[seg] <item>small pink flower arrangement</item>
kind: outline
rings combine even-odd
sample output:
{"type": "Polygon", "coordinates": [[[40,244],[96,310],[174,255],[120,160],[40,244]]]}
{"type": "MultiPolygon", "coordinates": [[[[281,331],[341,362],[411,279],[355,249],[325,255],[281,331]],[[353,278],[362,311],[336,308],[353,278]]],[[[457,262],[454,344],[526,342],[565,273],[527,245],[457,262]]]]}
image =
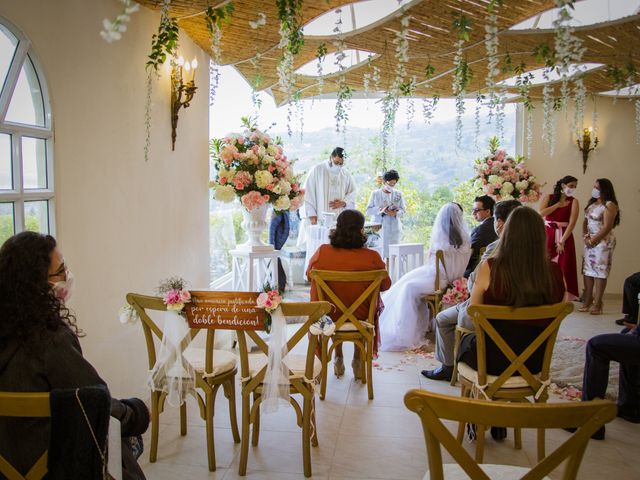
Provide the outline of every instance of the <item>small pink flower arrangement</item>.
{"type": "Polygon", "coordinates": [[[301,206],[304,192],[300,184],[300,175],[294,174],[293,161],[289,160],[283,152],[279,139],[274,140],[267,134],[258,130],[251,118],[243,118],[243,124],[247,129],[240,135],[228,135],[224,138],[211,140],[210,154],[216,174],[210,184],[216,199],[228,203],[239,197],[244,208],[252,211],[266,203],[271,203],[276,211],[295,210],[301,206]]]}
{"type": "Polygon", "coordinates": [[[186,288],[186,281],[179,277],[171,277],[161,282],[157,289],[158,294],[163,298],[163,302],[167,306],[167,310],[174,311],[182,314],[185,303],[191,302],[191,294],[186,288]]]}
{"type": "Polygon", "coordinates": [[[493,197],[496,201],[516,199],[523,203],[535,202],[541,197],[541,186],[526,166],[524,157],[520,156],[515,158],[507,154],[505,150],[498,149],[499,145],[497,138],[493,137],[489,143],[490,154],[482,159],[476,159],[475,163],[476,177],[473,187],[478,191],[493,197]]]}
{"type": "Polygon", "coordinates": [[[256,302],[256,307],[265,309],[267,313],[267,317],[265,321],[265,330],[270,333],[271,323],[271,313],[277,309],[283,301],[281,293],[278,289],[275,289],[268,285],[265,285],[264,292],[260,293],[256,302]]]}
{"type": "Polygon", "coordinates": [[[444,304],[453,305],[463,302],[469,298],[469,292],[467,286],[467,279],[463,277],[455,279],[452,284],[446,291],[442,298],[442,301],[444,304]]]}

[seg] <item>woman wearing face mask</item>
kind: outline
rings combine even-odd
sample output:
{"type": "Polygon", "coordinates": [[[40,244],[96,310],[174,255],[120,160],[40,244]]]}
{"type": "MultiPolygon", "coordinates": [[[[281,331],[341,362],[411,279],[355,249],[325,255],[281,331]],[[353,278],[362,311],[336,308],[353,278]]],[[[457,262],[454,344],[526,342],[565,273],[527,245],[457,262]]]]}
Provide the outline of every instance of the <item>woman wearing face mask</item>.
{"type": "Polygon", "coordinates": [[[603,310],[602,300],[612,262],[612,256],[616,241],[613,230],[620,222],[620,216],[618,204],[613,186],[609,179],[602,178],[596,180],[591,197],[585,209],[585,218],[583,224],[584,256],[583,261],[584,294],[582,307],[577,310],[584,312],[588,311],[594,315],[602,314],[603,310]]]}
{"type": "Polygon", "coordinates": [[[545,197],[541,204],[539,212],[544,219],[547,241],[547,250],[551,259],[558,264],[563,273],[567,291],[568,300],[578,299],[577,270],[574,238],[572,233],[577,221],[579,213],[579,202],[574,196],[577,185],[577,178],[567,175],[556,182],[553,193],[545,197]]]}
{"type": "MultiPolygon", "coordinates": [[[[63,303],[70,297],[73,284],[72,278],[54,238],[50,236],[32,232],[24,232],[7,239],[0,249],[0,361],[0,391],[31,392],[49,392],[55,389],[68,389],[105,384],[92,365],[83,357],[78,338],[82,333],[76,325],[76,318],[63,303]]],[[[0,418],[0,431],[12,434],[0,434],[0,453],[24,475],[49,446],[50,419],[28,419],[0,418]]],[[[111,399],[111,415],[121,421],[122,437],[137,436],[145,432],[149,422],[149,412],[140,399],[119,400],[111,399]]],[[[133,480],[145,478],[133,455],[130,441],[122,440],[123,479],[133,480]]]]}
{"type": "Polygon", "coordinates": [[[397,243],[400,241],[402,230],[399,218],[404,214],[406,208],[402,193],[394,188],[399,180],[399,173],[395,170],[389,170],[383,174],[383,184],[380,189],[372,192],[365,212],[372,217],[373,221],[382,224],[382,228],[381,232],[383,243],[383,258],[387,260],[388,256],[389,245],[397,243]]]}

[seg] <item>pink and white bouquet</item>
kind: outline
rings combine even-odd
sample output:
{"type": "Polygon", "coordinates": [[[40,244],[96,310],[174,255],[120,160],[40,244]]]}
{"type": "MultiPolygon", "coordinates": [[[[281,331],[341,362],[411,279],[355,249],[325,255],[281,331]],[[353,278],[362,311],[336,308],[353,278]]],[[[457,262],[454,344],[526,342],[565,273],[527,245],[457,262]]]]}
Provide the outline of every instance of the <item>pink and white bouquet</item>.
{"type": "Polygon", "coordinates": [[[505,150],[498,149],[498,140],[494,137],[490,142],[490,154],[481,159],[476,159],[474,167],[477,175],[473,187],[498,201],[516,199],[523,203],[537,202],[541,196],[540,185],[525,164],[525,158],[521,156],[513,157],[507,154],[505,150]]]}
{"type": "Polygon", "coordinates": [[[265,309],[267,313],[267,317],[265,321],[265,330],[270,333],[271,325],[271,313],[275,311],[279,307],[283,300],[280,291],[277,289],[272,288],[268,285],[265,285],[264,290],[258,297],[256,303],[256,307],[265,309]]]}
{"type": "Polygon", "coordinates": [[[191,302],[191,294],[186,288],[186,281],[179,277],[171,277],[161,282],[157,289],[158,294],[163,298],[163,302],[167,306],[167,310],[173,311],[181,313],[186,303],[191,302]]]}
{"type": "Polygon", "coordinates": [[[455,279],[452,284],[446,291],[442,298],[442,303],[449,305],[455,305],[461,303],[469,298],[469,293],[467,285],[467,279],[463,277],[455,279]]]}
{"type": "Polygon", "coordinates": [[[287,159],[279,139],[273,141],[268,134],[259,131],[249,118],[243,118],[243,123],[246,128],[242,134],[230,134],[223,138],[211,140],[210,153],[216,173],[214,180],[209,183],[214,190],[215,199],[228,203],[239,197],[242,204],[247,210],[252,210],[271,202],[275,211],[296,210],[302,205],[304,191],[301,187],[299,175],[294,174],[293,162],[287,159]]]}

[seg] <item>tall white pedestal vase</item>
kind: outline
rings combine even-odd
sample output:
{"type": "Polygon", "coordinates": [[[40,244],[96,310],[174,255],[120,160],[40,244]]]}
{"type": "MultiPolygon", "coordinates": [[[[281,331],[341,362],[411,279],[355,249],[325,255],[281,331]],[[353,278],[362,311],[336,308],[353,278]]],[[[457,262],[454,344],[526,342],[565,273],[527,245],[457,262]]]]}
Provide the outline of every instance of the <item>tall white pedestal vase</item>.
{"type": "Polygon", "coordinates": [[[267,226],[266,217],[269,206],[269,203],[264,203],[259,207],[248,211],[244,206],[242,209],[244,219],[242,225],[248,235],[248,240],[244,244],[238,245],[237,249],[253,252],[258,252],[273,251],[275,246],[262,242],[262,235],[267,226]]]}

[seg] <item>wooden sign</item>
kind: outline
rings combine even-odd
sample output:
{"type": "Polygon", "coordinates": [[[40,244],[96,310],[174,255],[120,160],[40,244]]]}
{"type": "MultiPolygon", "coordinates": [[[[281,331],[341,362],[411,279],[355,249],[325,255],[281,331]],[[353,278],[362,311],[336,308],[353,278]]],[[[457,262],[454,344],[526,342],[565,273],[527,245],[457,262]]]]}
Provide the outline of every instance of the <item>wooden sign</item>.
{"type": "Polygon", "coordinates": [[[191,291],[191,302],[185,304],[185,310],[189,326],[193,328],[237,330],[264,330],[265,310],[255,306],[259,293],[250,292],[191,291]]]}

